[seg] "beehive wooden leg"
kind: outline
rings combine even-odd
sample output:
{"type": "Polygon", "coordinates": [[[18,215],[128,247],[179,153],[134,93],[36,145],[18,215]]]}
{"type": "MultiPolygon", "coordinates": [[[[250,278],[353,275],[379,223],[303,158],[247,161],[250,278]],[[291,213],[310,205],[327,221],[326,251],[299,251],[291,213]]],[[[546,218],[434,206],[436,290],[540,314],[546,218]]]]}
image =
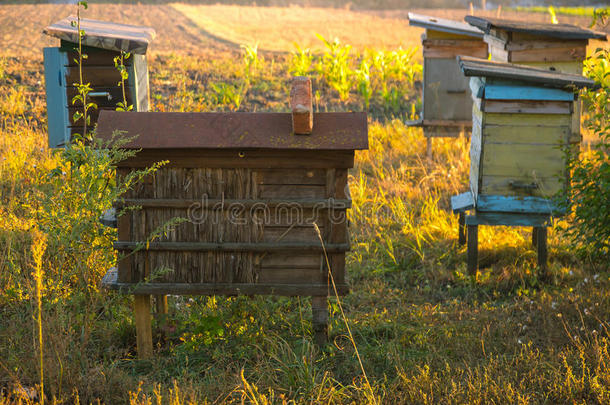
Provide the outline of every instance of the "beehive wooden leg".
{"type": "Polygon", "coordinates": [[[459,212],[458,219],[458,227],[459,237],[458,241],[460,245],[464,245],[466,242],[466,234],[465,217],[465,213],[463,212],[459,212]]]}
{"type": "Polygon", "coordinates": [[[548,249],[547,251],[547,227],[536,227],[535,232],[537,236],[537,247],[538,265],[540,270],[543,274],[546,273],[547,269],[548,249]]]}
{"type": "Polygon", "coordinates": [[[138,356],[141,359],[149,358],[152,354],[153,350],[152,341],[151,314],[151,308],[150,295],[136,294],[138,295],[134,295],[134,307],[136,327],[137,348],[138,356]]]}
{"type": "Polygon", "coordinates": [[[429,136],[427,136],[426,139],[426,153],[428,160],[431,160],[432,158],[432,138],[429,136]]]}
{"type": "Polygon", "coordinates": [[[328,337],[327,333],[328,327],[328,305],[326,296],[314,296],[312,299],[312,316],[313,322],[314,340],[317,345],[322,346],[327,343],[328,337]]]}
{"type": "Polygon", "coordinates": [[[157,314],[161,316],[169,314],[168,313],[168,303],[167,296],[165,295],[155,295],[156,311],[157,314]]]}
{"type": "Polygon", "coordinates": [[[538,246],[537,239],[537,227],[533,227],[532,230],[532,244],[535,248],[536,247],[538,246]]]}
{"type": "Polygon", "coordinates": [[[477,271],[478,267],[478,225],[467,225],[467,270],[470,275],[475,275],[477,271]]]}

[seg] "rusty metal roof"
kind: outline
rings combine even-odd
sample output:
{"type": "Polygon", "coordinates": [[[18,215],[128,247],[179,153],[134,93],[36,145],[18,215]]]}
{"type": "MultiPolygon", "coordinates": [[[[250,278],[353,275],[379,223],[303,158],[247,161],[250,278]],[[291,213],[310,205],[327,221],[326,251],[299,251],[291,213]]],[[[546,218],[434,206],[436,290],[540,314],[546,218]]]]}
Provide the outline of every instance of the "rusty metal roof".
{"type": "Polygon", "coordinates": [[[606,40],[606,34],[602,32],[598,32],[568,24],[557,24],[510,20],[487,17],[469,16],[465,16],[465,21],[487,33],[494,28],[506,31],[515,32],[519,32],[561,39],[574,40],[599,39],[606,40]]]}
{"type": "MultiPolygon", "coordinates": [[[[131,52],[137,54],[145,54],[149,45],[155,37],[156,33],[154,29],[149,27],[131,25],[81,18],[80,27],[85,34],[82,40],[83,45],[109,50],[131,52]]],[[[78,34],[76,24],[77,17],[73,16],[69,16],[45,28],[43,31],[46,34],[69,42],[78,43],[78,34]]]]}
{"type": "Polygon", "coordinates": [[[484,33],[479,29],[462,22],[413,13],[408,12],[409,25],[416,26],[432,30],[456,34],[469,36],[483,39],[484,33]]]}
{"type": "Polygon", "coordinates": [[[558,88],[562,89],[569,88],[580,88],[587,87],[594,88],[597,86],[594,81],[582,76],[526,66],[509,63],[493,61],[471,57],[463,56],[458,56],[457,60],[465,76],[472,76],[491,77],[503,79],[508,79],[536,84],[541,86],[558,88]]]}
{"type": "Polygon", "coordinates": [[[209,112],[201,113],[159,112],[120,112],[104,110],[100,112],[97,127],[97,136],[109,141],[115,131],[125,131],[125,137],[137,137],[124,147],[138,149],[163,149],[186,148],[219,149],[281,149],[304,150],[360,150],[368,148],[367,115],[361,112],[314,113],[313,131],[311,135],[293,135],[292,130],[292,122],[291,113],[209,112]]]}

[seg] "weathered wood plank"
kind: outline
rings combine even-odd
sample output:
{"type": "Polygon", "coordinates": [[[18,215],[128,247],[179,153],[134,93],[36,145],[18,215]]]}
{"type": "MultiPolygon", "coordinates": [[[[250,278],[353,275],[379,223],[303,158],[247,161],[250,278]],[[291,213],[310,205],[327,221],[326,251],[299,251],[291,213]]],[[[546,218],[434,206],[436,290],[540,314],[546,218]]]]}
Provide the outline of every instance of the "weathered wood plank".
{"type": "Polygon", "coordinates": [[[312,85],[311,80],[306,77],[294,77],[292,80],[290,94],[290,106],[292,114],[292,129],[295,134],[303,135],[307,135],[311,134],[313,127],[313,108],[312,85]]]}
{"type": "Polygon", "coordinates": [[[318,198],[321,199],[325,197],[325,187],[322,185],[303,185],[261,184],[259,190],[259,196],[263,199],[289,198],[308,199],[306,198],[314,199],[318,198]]]}
{"type": "Polygon", "coordinates": [[[44,60],[45,84],[45,90],[47,106],[48,128],[48,144],[50,148],[64,147],[70,140],[71,134],[68,128],[70,119],[66,108],[68,101],[66,93],[66,84],[65,79],[64,66],[67,62],[66,53],[60,52],[59,48],[43,48],[44,60]]]}
{"type": "MultiPolygon", "coordinates": [[[[470,224],[466,221],[467,227],[467,268],[468,274],[472,276],[475,275],[478,269],[478,229],[477,225],[470,224]]],[[[467,219],[472,216],[467,216],[466,219],[467,219]]]]}
{"type": "Polygon", "coordinates": [[[480,194],[514,196],[533,196],[550,198],[556,193],[565,188],[566,180],[561,178],[565,171],[558,171],[556,176],[550,177],[526,176],[522,177],[510,176],[497,176],[483,175],[481,179],[481,185],[480,194]],[[531,190],[520,189],[510,186],[515,182],[526,184],[536,184],[538,188],[531,190]]]}
{"type": "Polygon", "coordinates": [[[451,197],[451,205],[453,213],[462,212],[474,208],[475,202],[472,192],[469,191],[464,193],[457,195],[451,197]]]}
{"type": "MultiPolygon", "coordinates": [[[[312,243],[265,243],[261,242],[255,243],[243,243],[231,242],[221,243],[199,242],[151,242],[146,246],[145,250],[150,251],[212,251],[235,252],[288,252],[292,251],[311,252],[318,252],[323,249],[320,244],[312,243]]],[[[140,247],[138,242],[128,242],[118,241],[113,243],[116,250],[133,250],[140,247]]],[[[350,250],[349,244],[342,243],[340,244],[327,244],[325,247],[328,252],[345,252],[350,250]]]]}
{"type": "Polygon", "coordinates": [[[574,93],[570,91],[565,91],[560,89],[556,89],[537,86],[529,86],[524,84],[487,80],[485,87],[485,100],[538,100],[561,101],[574,101],[574,93]]]}
{"type": "Polygon", "coordinates": [[[156,162],[169,160],[168,164],[163,167],[178,167],[189,168],[198,167],[221,168],[288,169],[316,169],[332,167],[339,168],[352,168],[354,163],[354,151],[294,151],[288,150],[284,151],[254,150],[241,151],[237,150],[185,149],[167,150],[155,150],[149,149],[138,152],[135,157],[130,158],[118,163],[118,167],[129,167],[136,168],[147,167],[156,162]]]}
{"type": "Polygon", "coordinates": [[[515,213],[548,214],[562,214],[558,206],[554,203],[552,199],[547,198],[523,196],[483,195],[479,194],[477,201],[477,211],[481,212],[502,213],[502,212],[515,213]]]}
{"type": "Polygon", "coordinates": [[[325,171],[320,169],[313,169],[309,170],[305,169],[299,170],[261,170],[257,172],[259,173],[258,180],[258,184],[276,184],[299,185],[324,185],[326,180],[325,171]]]}
{"type": "Polygon", "coordinates": [[[289,283],[294,284],[322,284],[326,282],[326,279],[320,271],[319,261],[319,257],[315,267],[300,267],[296,266],[288,267],[276,267],[270,268],[262,266],[258,272],[258,283],[269,284],[285,284],[289,283]]]}
{"type": "Polygon", "coordinates": [[[477,211],[475,215],[468,215],[466,218],[466,224],[475,226],[478,225],[503,226],[524,226],[528,227],[541,226],[548,226],[550,219],[549,215],[528,214],[508,213],[502,213],[480,212],[477,211]]]}
{"type": "Polygon", "coordinates": [[[482,111],[490,113],[519,113],[542,114],[571,114],[573,107],[571,102],[565,101],[544,101],[522,100],[496,100],[486,99],[482,107],[482,111]]]}
{"type": "Polygon", "coordinates": [[[533,126],[544,127],[567,127],[571,126],[572,120],[570,115],[548,114],[530,114],[508,113],[485,113],[485,126],[490,125],[522,127],[522,126],[529,127],[533,126]]]}
{"type": "Polygon", "coordinates": [[[571,133],[571,128],[567,126],[559,126],[555,127],[549,126],[519,126],[517,131],[514,126],[504,125],[491,125],[487,124],[483,130],[485,144],[492,143],[498,143],[552,145],[556,146],[565,145],[571,133]]]}
{"type": "MultiPolygon", "coordinates": [[[[294,296],[324,296],[328,294],[329,289],[326,284],[294,284],[242,283],[141,283],[137,284],[125,283],[116,283],[107,287],[125,294],[150,294],[187,295],[225,295],[229,296],[246,295],[271,295],[294,296]]],[[[345,284],[338,284],[337,288],[339,295],[346,295],[349,291],[349,287],[345,284]]]]}
{"type": "Polygon", "coordinates": [[[517,50],[509,51],[509,56],[510,62],[515,63],[537,61],[550,62],[573,61],[578,61],[582,62],[586,57],[586,46],[578,45],[580,46],[568,46],[560,48],[547,48],[542,51],[539,49],[517,50]]]}
{"type": "Polygon", "coordinates": [[[552,177],[559,173],[565,169],[565,159],[563,151],[560,148],[547,145],[525,144],[507,144],[485,143],[483,152],[481,172],[484,175],[509,176],[525,177],[532,176],[536,178],[547,177],[552,177]]]}

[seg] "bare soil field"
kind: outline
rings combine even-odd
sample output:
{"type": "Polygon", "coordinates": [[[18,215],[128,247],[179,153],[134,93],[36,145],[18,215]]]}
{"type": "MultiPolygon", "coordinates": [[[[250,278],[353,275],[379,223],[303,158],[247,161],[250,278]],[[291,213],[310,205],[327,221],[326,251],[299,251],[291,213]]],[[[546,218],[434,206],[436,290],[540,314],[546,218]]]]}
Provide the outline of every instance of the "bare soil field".
{"type": "MultiPolygon", "coordinates": [[[[198,54],[239,48],[241,44],[259,44],[260,50],[277,51],[292,51],[296,41],[302,47],[316,48],[323,45],[314,34],[318,33],[330,39],[335,37],[360,49],[367,47],[390,48],[419,46],[422,29],[409,26],[407,18],[408,11],[461,20],[470,12],[466,9],[448,9],[357,11],[342,9],[287,7],[266,7],[174,4],[164,5],[92,4],[83,14],[88,18],[151,26],[157,30],[157,38],[150,49],[154,53],[168,53],[172,52],[198,54]]],[[[0,55],[41,57],[41,47],[55,45],[55,40],[42,34],[42,29],[49,24],[75,12],[75,5],[61,4],[0,5],[0,55]]],[[[501,12],[502,17],[535,21],[548,21],[548,14],[537,13],[501,12]]],[[[588,17],[568,16],[559,16],[559,21],[588,27],[590,21],[588,17]]],[[[477,15],[496,15],[496,11],[474,10],[477,15]]]]}

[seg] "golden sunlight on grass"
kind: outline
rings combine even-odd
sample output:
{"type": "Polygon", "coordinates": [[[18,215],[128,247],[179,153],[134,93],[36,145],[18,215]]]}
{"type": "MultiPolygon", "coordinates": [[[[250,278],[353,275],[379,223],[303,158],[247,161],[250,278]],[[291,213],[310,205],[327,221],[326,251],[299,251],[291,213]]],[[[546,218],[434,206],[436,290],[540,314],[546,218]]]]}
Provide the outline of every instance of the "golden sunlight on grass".
{"type": "Polygon", "coordinates": [[[219,39],[233,43],[255,45],[258,41],[260,49],[275,51],[292,51],[296,40],[302,48],[321,49],[323,45],[315,34],[320,34],[330,39],[337,37],[344,43],[348,43],[357,48],[363,48],[373,46],[377,48],[390,48],[419,46],[421,29],[410,27],[407,19],[385,18],[354,11],[333,9],[290,7],[286,8],[274,7],[251,7],[216,5],[210,6],[197,6],[182,4],[172,4],[174,8],[180,11],[202,29],[219,39]]]}

